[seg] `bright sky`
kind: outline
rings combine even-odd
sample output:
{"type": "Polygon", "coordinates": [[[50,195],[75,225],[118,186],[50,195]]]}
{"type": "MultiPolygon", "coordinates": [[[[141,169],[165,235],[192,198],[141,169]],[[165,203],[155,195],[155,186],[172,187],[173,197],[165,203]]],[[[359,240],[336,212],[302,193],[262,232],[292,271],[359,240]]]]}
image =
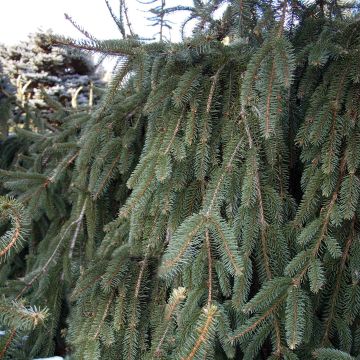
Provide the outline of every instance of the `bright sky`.
{"type": "MultiPolygon", "coordinates": [[[[76,38],[82,37],[64,17],[64,13],[68,13],[76,22],[95,36],[100,39],[118,38],[120,35],[115,24],[109,14],[104,0],[3,0],[1,6],[2,14],[0,24],[0,43],[13,44],[25,39],[29,33],[34,32],[41,27],[43,30],[52,29],[55,33],[76,38]]],[[[147,27],[146,15],[142,10],[145,8],[134,0],[128,0],[127,2],[134,31],[145,37],[150,37],[157,31],[152,27],[147,27]]],[[[168,0],[167,5],[188,5],[193,2],[189,0],[177,1],[173,0],[168,0]]],[[[116,15],[118,12],[119,0],[109,0],[116,15]]],[[[181,15],[177,15],[174,21],[181,22],[185,14],[181,15]]],[[[173,31],[173,40],[177,40],[177,31],[173,31]]]]}

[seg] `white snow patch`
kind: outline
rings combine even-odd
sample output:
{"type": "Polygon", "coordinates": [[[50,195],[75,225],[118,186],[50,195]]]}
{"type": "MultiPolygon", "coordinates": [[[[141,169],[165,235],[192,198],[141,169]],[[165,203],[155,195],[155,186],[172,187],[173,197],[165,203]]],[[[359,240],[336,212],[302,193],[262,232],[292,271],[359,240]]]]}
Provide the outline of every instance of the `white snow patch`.
{"type": "Polygon", "coordinates": [[[59,356],[53,356],[55,357],[43,358],[39,358],[33,360],[63,360],[63,358],[59,356]]]}

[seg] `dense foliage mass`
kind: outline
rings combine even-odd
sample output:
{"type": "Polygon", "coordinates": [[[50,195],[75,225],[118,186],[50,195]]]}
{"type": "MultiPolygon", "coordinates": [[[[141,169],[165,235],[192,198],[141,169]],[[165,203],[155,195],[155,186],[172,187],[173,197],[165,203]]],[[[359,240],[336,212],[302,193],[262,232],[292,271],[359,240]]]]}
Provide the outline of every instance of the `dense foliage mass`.
{"type": "Polygon", "coordinates": [[[18,136],[26,143],[0,173],[4,186],[16,200],[7,196],[0,199],[4,232],[0,244],[1,309],[5,309],[0,321],[7,333],[0,340],[0,357],[23,359],[60,352],[66,338],[66,351],[75,359],[359,359],[360,347],[360,245],[359,241],[360,181],[360,22],[356,5],[322,0],[315,3],[232,0],[194,1],[192,7],[157,8],[160,25],[167,13],[184,10],[196,23],[192,37],[175,44],[165,42],[149,43],[125,32],[126,7],[121,0],[121,18],[116,18],[123,40],[99,41],[92,37],[78,42],[62,38],[53,38],[54,43],[120,57],[118,69],[99,106],[70,109],[54,102],[59,125],[56,130],[20,131],[18,136]],[[215,21],[213,15],[220,5],[225,6],[222,18],[215,21]]]}

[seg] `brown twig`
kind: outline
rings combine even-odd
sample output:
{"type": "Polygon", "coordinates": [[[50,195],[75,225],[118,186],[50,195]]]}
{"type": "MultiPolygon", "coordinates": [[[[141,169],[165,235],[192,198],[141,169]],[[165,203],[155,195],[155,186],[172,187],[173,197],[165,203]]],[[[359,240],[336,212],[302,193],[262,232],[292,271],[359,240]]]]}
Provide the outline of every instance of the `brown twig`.
{"type": "Polygon", "coordinates": [[[17,332],[15,328],[13,328],[11,332],[9,337],[0,353],[0,359],[3,359],[6,352],[10,346],[17,332]]]}

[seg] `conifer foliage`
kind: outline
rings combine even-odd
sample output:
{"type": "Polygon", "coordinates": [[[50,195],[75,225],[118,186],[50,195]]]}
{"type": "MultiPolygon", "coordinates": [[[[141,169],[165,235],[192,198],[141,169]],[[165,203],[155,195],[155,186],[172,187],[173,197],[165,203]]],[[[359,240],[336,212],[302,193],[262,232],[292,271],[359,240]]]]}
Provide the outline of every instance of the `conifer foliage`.
{"type": "Polygon", "coordinates": [[[18,136],[29,145],[15,163],[0,173],[4,186],[15,199],[5,197],[1,205],[8,220],[0,245],[0,252],[10,252],[0,268],[0,278],[5,280],[4,304],[12,304],[17,321],[12,324],[6,314],[0,321],[6,328],[5,348],[0,356],[21,359],[54,353],[65,336],[69,355],[76,359],[357,359],[360,352],[360,247],[359,238],[360,184],[359,177],[360,155],[360,23],[356,4],[320,1],[313,3],[234,0],[194,1],[191,7],[160,8],[159,16],[176,11],[187,11],[196,22],[192,36],[179,43],[147,42],[125,32],[127,15],[125,1],[121,2],[121,17],[116,18],[123,40],[101,41],[91,37],[81,42],[54,36],[53,43],[119,57],[117,72],[97,108],[68,109],[57,103],[60,125],[56,131],[19,131],[18,136]],[[15,340],[17,327],[29,331],[19,347],[15,340]],[[28,306],[37,314],[31,323],[20,311],[28,306]],[[216,21],[213,14],[221,6],[225,6],[222,18],[216,21]],[[29,222],[27,235],[16,229],[29,222]],[[14,234],[21,235],[26,242],[14,241],[14,234]]]}

